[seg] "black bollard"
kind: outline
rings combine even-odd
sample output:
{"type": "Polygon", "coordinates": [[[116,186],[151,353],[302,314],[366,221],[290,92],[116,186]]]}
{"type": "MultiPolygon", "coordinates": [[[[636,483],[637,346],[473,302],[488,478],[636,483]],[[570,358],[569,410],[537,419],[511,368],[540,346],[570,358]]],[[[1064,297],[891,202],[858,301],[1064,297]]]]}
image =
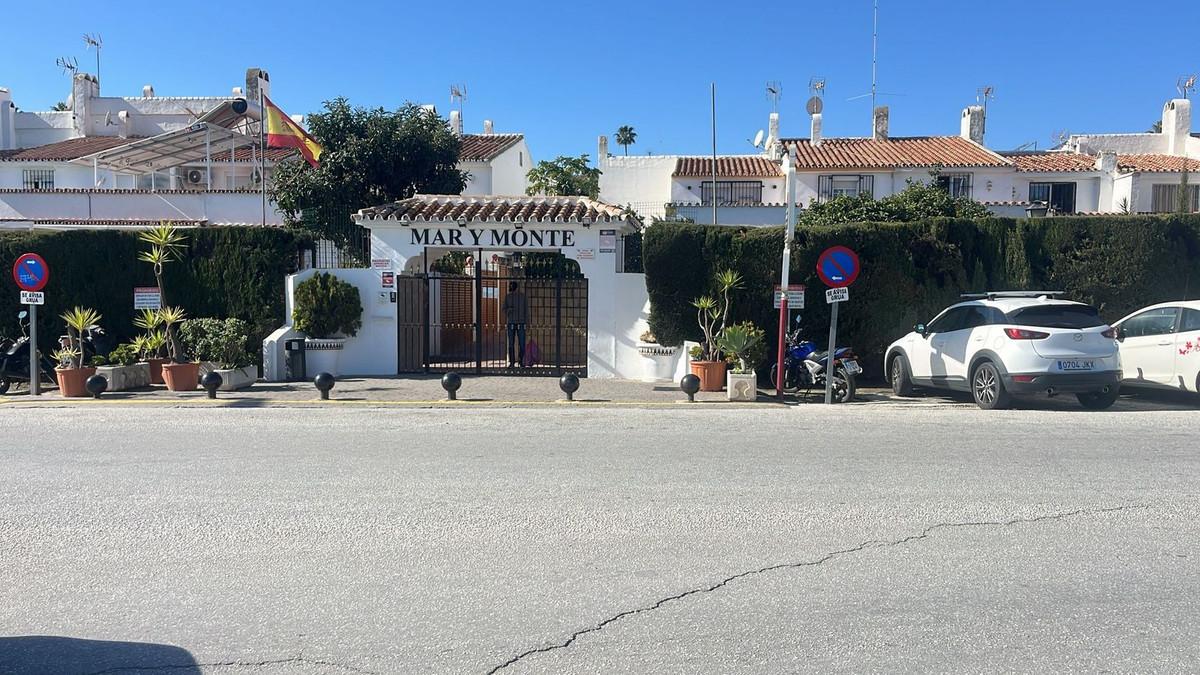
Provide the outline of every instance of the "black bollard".
{"type": "Polygon", "coordinates": [[[566,373],[560,377],[559,382],[560,389],[567,395],[567,400],[572,402],[574,393],[579,389],[580,383],[579,377],[572,373],[566,373]]]}
{"type": "Polygon", "coordinates": [[[456,400],[456,392],[461,387],[462,379],[460,375],[454,372],[449,372],[444,375],[441,380],[442,387],[446,390],[448,400],[456,400]]]}
{"type": "Polygon", "coordinates": [[[92,394],[94,398],[98,398],[107,390],[108,384],[108,379],[101,375],[93,375],[86,380],[85,385],[88,392],[92,394]]]}
{"type": "Polygon", "coordinates": [[[333,375],[327,372],[320,372],[314,379],[314,385],[320,392],[321,400],[329,400],[329,393],[335,384],[335,379],[333,375]]]}
{"type": "Polygon", "coordinates": [[[214,371],[209,371],[200,381],[201,386],[207,391],[207,397],[210,399],[217,399],[216,392],[223,383],[223,377],[214,371]]]}
{"type": "Polygon", "coordinates": [[[680,387],[683,392],[687,394],[689,402],[694,402],[694,397],[700,388],[700,381],[699,377],[693,374],[687,374],[680,380],[680,387]]]}

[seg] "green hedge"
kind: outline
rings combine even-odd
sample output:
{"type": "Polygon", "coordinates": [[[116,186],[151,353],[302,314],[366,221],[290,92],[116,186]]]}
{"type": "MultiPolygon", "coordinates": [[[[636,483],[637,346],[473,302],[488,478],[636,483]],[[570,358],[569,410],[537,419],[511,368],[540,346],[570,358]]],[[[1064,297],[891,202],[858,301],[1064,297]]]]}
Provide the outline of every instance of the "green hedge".
{"type": "MultiPolygon", "coordinates": [[[[817,255],[830,245],[843,244],[858,252],[864,268],[840,311],[839,343],[853,346],[868,359],[865,365],[877,376],[881,355],[889,343],[969,291],[1020,289],[1066,290],[1069,298],[1095,304],[1111,322],[1136,308],[1165,300],[1200,297],[1200,216],[1171,215],[978,220],[940,219],[907,223],[867,223],[798,229],[793,248],[791,282],[808,285],[804,315],[805,336],[823,345],[827,339],[829,312],[815,268],[817,255]]],[[[734,295],[734,320],[751,320],[775,336],[779,311],[772,308],[771,291],[778,281],[783,239],[782,227],[756,228],[720,227],[682,223],[657,223],[645,231],[644,263],[651,308],[650,330],[666,345],[700,337],[691,300],[710,286],[714,272],[727,266],[742,273],[745,287],[734,295]]]]}
{"type": "MultiPolygon", "coordinates": [[[[156,285],[150,265],[137,260],[137,254],[147,248],[132,232],[93,230],[55,232],[0,232],[0,261],[5,267],[0,284],[0,335],[19,336],[16,315],[21,309],[18,290],[9,271],[15,258],[25,252],[39,253],[46,260],[51,272],[46,292],[46,305],[39,309],[39,342],[43,350],[50,348],[64,329],[58,315],[74,304],[96,308],[103,316],[101,325],[114,340],[124,340],[138,332],[133,326],[133,287],[156,285]]],[[[284,323],[284,276],[296,272],[299,252],[312,246],[306,237],[287,230],[227,227],[183,230],[187,242],[182,260],[166,265],[165,280],[168,303],[182,306],[191,317],[236,317],[249,323],[252,344],[260,344],[262,338],[284,323]]]]}

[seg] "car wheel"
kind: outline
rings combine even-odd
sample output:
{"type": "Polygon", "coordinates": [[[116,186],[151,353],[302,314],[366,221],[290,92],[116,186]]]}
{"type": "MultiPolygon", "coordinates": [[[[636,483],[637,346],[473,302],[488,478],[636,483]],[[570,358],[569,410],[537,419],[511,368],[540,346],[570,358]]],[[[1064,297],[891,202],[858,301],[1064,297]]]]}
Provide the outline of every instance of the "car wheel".
{"type": "Polygon", "coordinates": [[[0,395],[6,394],[11,386],[11,381],[6,377],[0,377],[0,395]]]}
{"type": "Polygon", "coordinates": [[[1102,410],[1110,408],[1117,400],[1119,396],[1119,390],[1115,388],[1106,393],[1100,392],[1093,392],[1077,394],[1077,398],[1083,407],[1090,410],[1102,410]]]}
{"type": "Polygon", "coordinates": [[[905,356],[901,355],[896,355],[891,362],[890,375],[891,383],[894,394],[905,397],[913,395],[913,383],[911,377],[911,373],[905,356]]]}
{"type": "Polygon", "coordinates": [[[971,389],[974,400],[980,409],[991,410],[1007,408],[1010,402],[1010,397],[1005,388],[998,369],[992,362],[985,362],[976,367],[971,377],[971,389]]]}

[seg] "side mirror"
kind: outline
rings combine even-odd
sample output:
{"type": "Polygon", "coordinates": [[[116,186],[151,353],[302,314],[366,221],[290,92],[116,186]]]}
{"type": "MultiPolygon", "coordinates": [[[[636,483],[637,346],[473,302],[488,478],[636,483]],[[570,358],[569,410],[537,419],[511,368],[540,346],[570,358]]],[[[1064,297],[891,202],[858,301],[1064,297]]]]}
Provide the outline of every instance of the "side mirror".
{"type": "Polygon", "coordinates": [[[28,312],[24,310],[23,310],[19,312],[18,316],[19,320],[22,320],[28,317],[28,312]]]}
{"type": "Polygon", "coordinates": [[[1126,337],[1126,332],[1123,326],[1117,326],[1115,330],[1116,336],[1116,340],[1123,343],[1126,337]]]}
{"type": "Polygon", "coordinates": [[[802,322],[802,316],[798,315],[795,318],[794,322],[796,326],[800,326],[802,322]]]}
{"type": "Polygon", "coordinates": [[[913,331],[915,332],[923,337],[927,337],[928,331],[926,325],[922,323],[914,325],[913,331]]]}

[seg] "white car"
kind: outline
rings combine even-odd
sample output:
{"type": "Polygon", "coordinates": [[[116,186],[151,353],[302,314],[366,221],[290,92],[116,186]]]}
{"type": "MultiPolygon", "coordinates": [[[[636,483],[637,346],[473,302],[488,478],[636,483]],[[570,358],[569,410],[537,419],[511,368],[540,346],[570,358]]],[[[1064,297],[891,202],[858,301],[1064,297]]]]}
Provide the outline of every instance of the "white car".
{"type": "Polygon", "coordinates": [[[918,324],[913,331],[890,345],[885,356],[885,370],[897,395],[909,396],[915,386],[971,392],[977,405],[985,410],[1007,407],[1012,395],[1073,393],[1089,409],[1107,409],[1117,400],[1121,377],[1121,364],[1115,329],[1107,325],[1093,306],[1057,299],[1061,292],[1036,291],[1032,292],[998,292],[962,296],[970,299],[949,307],[926,325],[918,324]]]}
{"type": "Polygon", "coordinates": [[[1137,311],[1115,323],[1126,384],[1136,386],[1161,387],[1193,392],[1200,392],[1200,300],[1157,304],[1137,311]]]}

